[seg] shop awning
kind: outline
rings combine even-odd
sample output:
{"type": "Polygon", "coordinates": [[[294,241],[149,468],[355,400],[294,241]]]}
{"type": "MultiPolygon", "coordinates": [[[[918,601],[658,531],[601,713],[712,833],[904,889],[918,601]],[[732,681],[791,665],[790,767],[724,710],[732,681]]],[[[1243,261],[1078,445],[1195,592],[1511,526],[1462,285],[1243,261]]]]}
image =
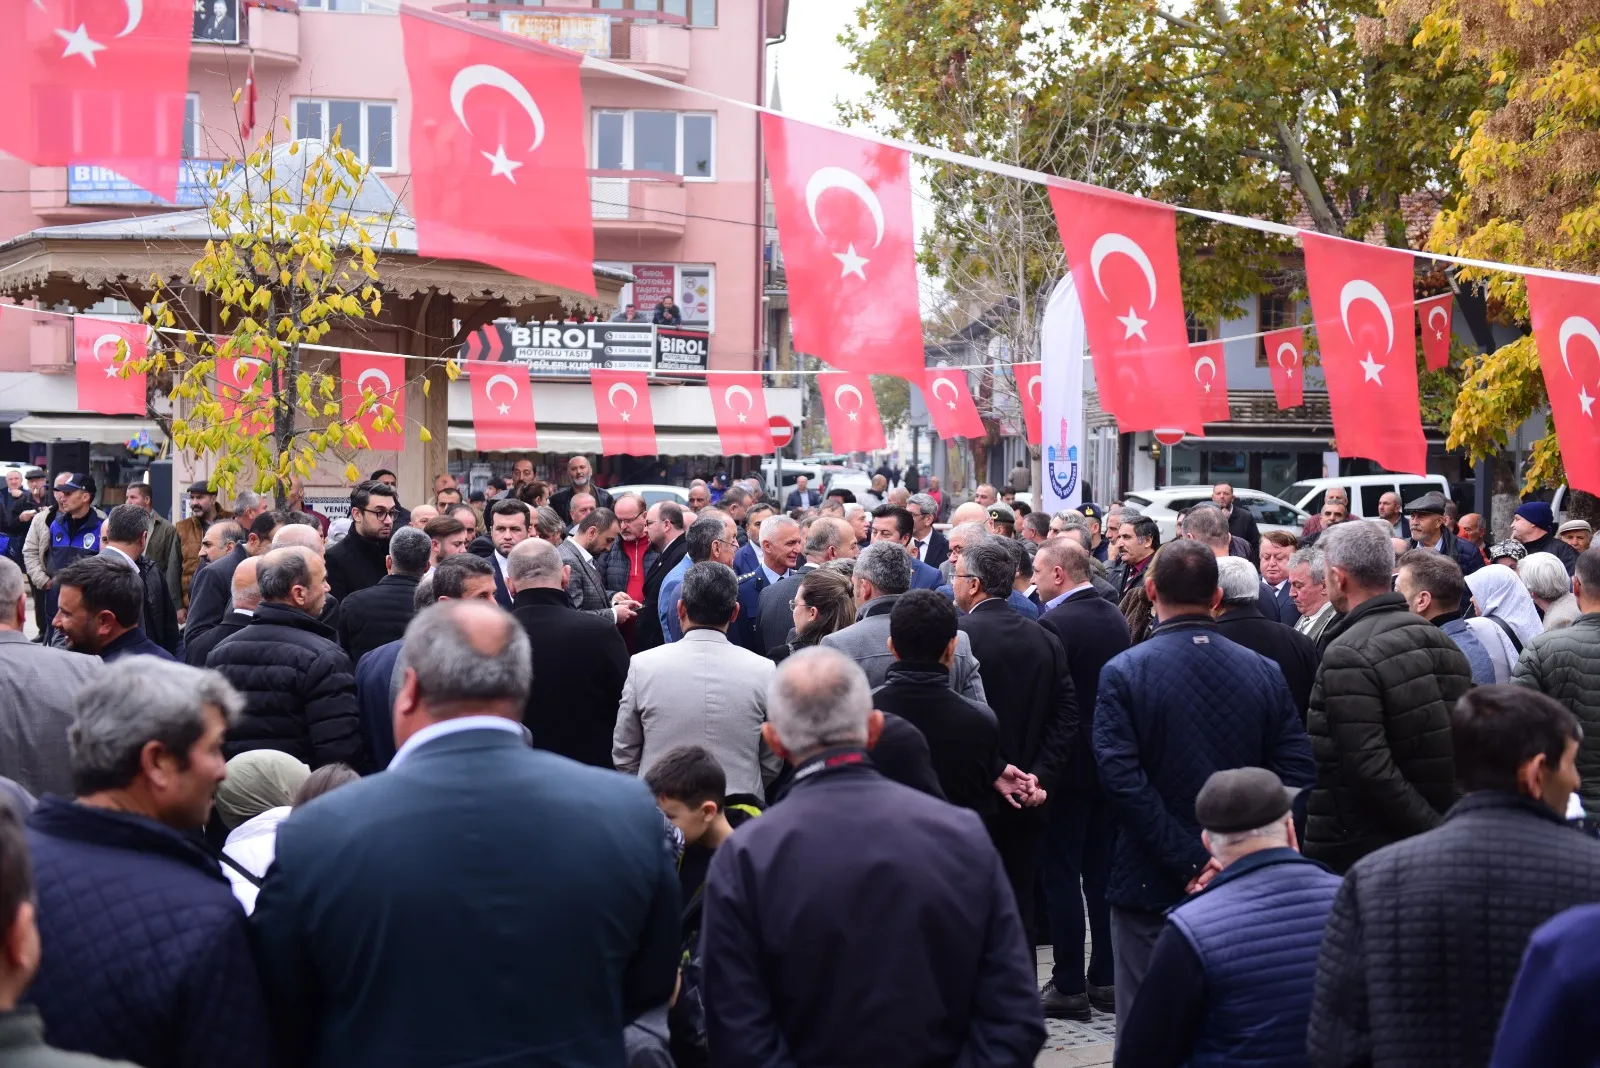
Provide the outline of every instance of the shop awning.
{"type": "MultiPolygon", "coordinates": [[[[565,431],[540,428],[537,433],[537,445],[530,444],[525,450],[508,450],[515,451],[570,453],[602,453],[601,440],[597,431],[565,431]]],[[[717,456],[723,454],[717,433],[675,432],[657,431],[657,445],[661,455],[717,456]]],[[[477,451],[475,432],[470,426],[462,427],[452,425],[449,430],[448,443],[450,449],[471,452],[477,451]]]]}
{"type": "Polygon", "coordinates": [[[57,416],[29,415],[11,424],[10,433],[13,441],[30,442],[49,442],[61,440],[85,440],[95,444],[123,445],[142,431],[148,434],[151,441],[159,446],[165,439],[155,421],[136,417],[118,417],[72,414],[57,416]]]}

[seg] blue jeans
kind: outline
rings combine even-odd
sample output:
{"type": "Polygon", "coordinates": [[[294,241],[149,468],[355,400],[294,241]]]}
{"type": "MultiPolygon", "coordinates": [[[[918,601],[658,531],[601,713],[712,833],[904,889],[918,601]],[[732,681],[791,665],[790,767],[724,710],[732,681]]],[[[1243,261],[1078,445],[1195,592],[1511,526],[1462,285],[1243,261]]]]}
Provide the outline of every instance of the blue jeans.
{"type": "Polygon", "coordinates": [[[1114,984],[1114,959],[1105,890],[1111,855],[1113,828],[1111,812],[1105,798],[1098,792],[1063,792],[1050,798],[1048,822],[1041,844],[1040,866],[1054,951],[1052,983],[1062,995],[1085,994],[1085,911],[1092,945],[1087,971],[1087,983],[1106,987],[1114,984]]]}

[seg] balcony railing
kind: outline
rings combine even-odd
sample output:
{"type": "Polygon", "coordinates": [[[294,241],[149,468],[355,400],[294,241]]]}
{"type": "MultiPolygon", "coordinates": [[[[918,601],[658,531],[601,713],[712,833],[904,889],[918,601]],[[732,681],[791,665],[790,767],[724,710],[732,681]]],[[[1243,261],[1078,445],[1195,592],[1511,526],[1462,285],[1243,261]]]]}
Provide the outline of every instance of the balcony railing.
{"type": "Polygon", "coordinates": [[[517,16],[507,30],[609,60],[624,62],[658,76],[681,82],[687,75],[690,55],[690,33],[686,16],[667,12],[622,10],[595,7],[593,1],[577,6],[527,7],[515,2],[479,2],[475,0],[458,0],[435,7],[435,11],[500,22],[502,14],[517,16]]]}
{"type": "Polygon", "coordinates": [[[660,172],[638,171],[590,170],[592,215],[598,233],[625,234],[636,237],[677,238],[683,236],[687,215],[686,186],[681,176],[660,172]]]}

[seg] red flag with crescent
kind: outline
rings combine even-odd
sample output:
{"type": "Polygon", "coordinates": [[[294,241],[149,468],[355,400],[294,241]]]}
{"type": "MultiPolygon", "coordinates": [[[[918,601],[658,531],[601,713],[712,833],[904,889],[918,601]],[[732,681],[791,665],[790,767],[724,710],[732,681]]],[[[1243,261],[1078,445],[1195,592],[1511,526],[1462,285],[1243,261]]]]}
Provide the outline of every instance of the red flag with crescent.
{"type": "Polygon", "coordinates": [[[248,434],[257,434],[271,429],[274,424],[274,410],[270,400],[274,392],[270,352],[260,348],[254,349],[251,355],[234,355],[234,340],[228,336],[213,339],[217,349],[216,364],[217,398],[227,419],[232,419],[242,408],[246,415],[241,421],[241,429],[248,434]],[[251,389],[259,391],[247,401],[243,400],[251,389]]]}
{"type": "Polygon", "coordinates": [[[1600,395],[1600,285],[1531,275],[1526,278],[1534,336],[1568,482],[1573,488],[1600,495],[1600,405],[1595,404],[1600,395]]]}
{"type": "Polygon", "coordinates": [[[487,30],[458,19],[403,5],[400,17],[411,98],[410,147],[412,198],[419,252],[425,256],[476,261],[591,296],[595,295],[593,216],[584,136],[587,122],[579,73],[582,58],[573,52],[487,30]]]}
{"type": "Polygon", "coordinates": [[[1409,252],[1302,231],[1308,286],[1331,407],[1338,452],[1343,456],[1365,456],[1392,472],[1420,474],[1426,470],[1426,444],[1421,422],[1413,315],[1414,259],[1409,252]]]}
{"type": "Polygon", "coordinates": [[[1042,362],[1013,364],[1013,372],[1019,395],[1019,401],[1024,417],[1027,442],[1035,445],[1042,444],[1042,362]]]}
{"type": "Polygon", "coordinates": [[[1173,428],[1197,434],[1203,433],[1202,396],[1189,346],[1180,284],[1174,208],[1087,186],[1051,186],[1050,192],[1058,227],[1082,306],[1101,407],[1115,415],[1121,432],[1173,428]]]}
{"type": "Polygon", "coordinates": [[[886,439],[868,375],[843,372],[825,372],[818,375],[818,383],[830,438],[834,450],[840,452],[870,451],[885,448],[886,439]]]}
{"type": "Polygon", "coordinates": [[[592,370],[590,375],[603,453],[607,455],[654,455],[658,453],[647,372],[638,371],[592,370]]]}
{"type": "Polygon", "coordinates": [[[1204,420],[1209,423],[1226,422],[1230,416],[1224,345],[1223,341],[1217,340],[1190,346],[1194,377],[1201,389],[1201,409],[1204,420]]]}
{"type": "Polygon", "coordinates": [[[925,369],[922,384],[924,400],[936,432],[944,439],[981,438],[985,436],[985,430],[971,393],[967,371],[960,367],[938,367],[925,369]]]}
{"type": "Polygon", "coordinates": [[[918,382],[925,363],[915,249],[910,154],[901,149],[764,112],[761,119],[773,201],[790,288],[794,347],[844,371],[894,374],[918,382]]]}
{"type": "Polygon", "coordinates": [[[132,373],[124,376],[121,369],[126,364],[146,358],[148,329],[142,322],[96,319],[80,315],[73,320],[76,376],[79,409],[106,414],[146,415],[148,411],[145,373],[132,373]],[[126,357],[117,359],[120,343],[126,343],[126,357]]]}
{"type": "Polygon", "coordinates": [[[1304,341],[1302,328],[1295,327],[1266,333],[1262,340],[1269,367],[1277,405],[1280,410],[1301,406],[1303,402],[1304,341]]]}
{"type": "Polygon", "coordinates": [[[520,363],[480,361],[466,361],[472,393],[472,414],[477,450],[494,451],[537,448],[537,435],[533,397],[527,368],[520,363]]]}
{"type": "Polygon", "coordinates": [[[357,421],[367,438],[369,448],[375,450],[398,450],[404,447],[405,391],[406,366],[404,357],[365,352],[345,352],[340,355],[342,387],[342,418],[347,421],[357,421]],[[375,424],[384,408],[393,409],[393,427],[379,430],[375,424]],[[361,410],[364,403],[368,404],[366,411],[361,410]]]}
{"type": "Polygon", "coordinates": [[[1421,334],[1425,365],[1430,370],[1438,370],[1448,366],[1452,333],[1453,293],[1448,293],[1420,301],[1416,305],[1416,312],[1421,334]]]}
{"type": "Polygon", "coordinates": [[[717,425],[721,450],[726,455],[764,455],[774,452],[761,376],[758,372],[709,375],[711,400],[717,425]]]}

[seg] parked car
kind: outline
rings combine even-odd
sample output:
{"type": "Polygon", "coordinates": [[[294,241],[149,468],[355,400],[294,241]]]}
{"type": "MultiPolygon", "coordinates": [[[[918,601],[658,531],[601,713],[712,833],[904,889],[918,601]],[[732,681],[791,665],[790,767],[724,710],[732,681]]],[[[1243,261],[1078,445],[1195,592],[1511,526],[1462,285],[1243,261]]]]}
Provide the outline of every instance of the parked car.
{"type": "Polygon", "coordinates": [[[776,484],[776,466],[772,457],[762,460],[761,475],[771,494],[776,495],[781,491],[784,498],[795,485],[797,478],[803,475],[807,477],[809,487],[821,489],[826,480],[828,468],[821,465],[785,459],[782,466],[782,487],[776,484]]]}
{"type": "Polygon", "coordinates": [[[625,493],[632,493],[643,497],[647,505],[653,505],[662,501],[671,501],[684,507],[688,506],[688,490],[682,487],[658,484],[637,484],[612,487],[608,490],[613,499],[625,493]]]}
{"type": "Polygon", "coordinates": [[[872,475],[856,470],[841,470],[828,474],[823,496],[835,489],[849,490],[854,496],[856,502],[864,505],[870,503],[865,496],[871,492],[872,475]]]}
{"type": "MultiPolygon", "coordinates": [[[[1157,523],[1163,543],[1175,538],[1177,513],[1211,498],[1209,487],[1189,486],[1141,490],[1125,495],[1123,499],[1157,523]]],[[[1284,530],[1298,534],[1309,515],[1285,501],[1262,491],[1246,488],[1235,488],[1236,506],[1243,505],[1253,514],[1261,531],[1284,530]]]]}
{"type": "Polygon", "coordinates": [[[1319,513],[1327,490],[1334,487],[1343,488],[1349,493],[1352,517],[1376,518],[1378,514],[1378,504],[1384,493],[1398,493],[1403,507],[1430,492],[1440,492],[1448,501],[1452,496],[1451,486],[1442,475],[1383,474],[1312,479],[1296,482],[1284,491],[1283,497],[1295,507],[1309,514],[1319,513]]]}

